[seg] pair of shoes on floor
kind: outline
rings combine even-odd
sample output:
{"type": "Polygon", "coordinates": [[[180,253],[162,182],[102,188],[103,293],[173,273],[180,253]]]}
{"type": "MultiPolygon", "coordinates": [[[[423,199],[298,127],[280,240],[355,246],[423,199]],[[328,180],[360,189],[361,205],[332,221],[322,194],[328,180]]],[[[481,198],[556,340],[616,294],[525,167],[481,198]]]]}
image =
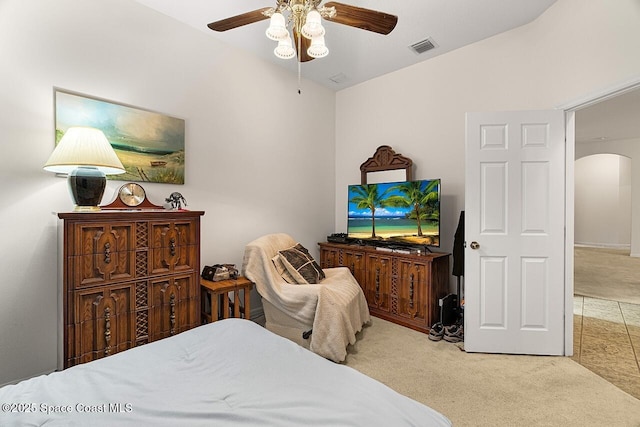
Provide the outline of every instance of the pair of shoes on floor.
{"type": "Polygon", "coordinates": [[[463,341],[463,329],[462,325],[456,324],[449,326],[445,326],[440,322],[436,322],[431,328],[428,336],[429,340],[434,341],[439,341],[443,339],[448,342],[455,343],[463,341]]]}

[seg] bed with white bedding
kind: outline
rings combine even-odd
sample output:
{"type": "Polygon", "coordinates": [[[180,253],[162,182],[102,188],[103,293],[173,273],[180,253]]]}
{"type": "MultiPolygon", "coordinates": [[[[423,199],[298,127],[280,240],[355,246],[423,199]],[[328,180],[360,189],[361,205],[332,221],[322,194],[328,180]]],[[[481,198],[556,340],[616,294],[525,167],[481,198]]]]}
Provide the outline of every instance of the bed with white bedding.
{"type": "Polygon", "coordinates": [[[88,363],[0,388],[0,425],[95,426],[313,426],[451,426],[450,421],[438,412],[399,393],[351,368],[331,362],[247,320],[227,319],[202,326],[171,337],[88,363]]]}

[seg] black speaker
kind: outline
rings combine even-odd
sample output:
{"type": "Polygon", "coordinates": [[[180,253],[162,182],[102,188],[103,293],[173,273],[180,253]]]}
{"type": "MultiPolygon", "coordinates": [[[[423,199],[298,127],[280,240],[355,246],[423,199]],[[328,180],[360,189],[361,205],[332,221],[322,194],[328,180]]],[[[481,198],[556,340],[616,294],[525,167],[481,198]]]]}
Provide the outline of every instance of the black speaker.
{"type": "Polygon", "coordinates": [[[440,316],[442,325],[447,326],[456,323],[458,317],[457,308],[457,295],[453,294],[449,294],[439,300],[439,304],[441,309],[440,316]]]}

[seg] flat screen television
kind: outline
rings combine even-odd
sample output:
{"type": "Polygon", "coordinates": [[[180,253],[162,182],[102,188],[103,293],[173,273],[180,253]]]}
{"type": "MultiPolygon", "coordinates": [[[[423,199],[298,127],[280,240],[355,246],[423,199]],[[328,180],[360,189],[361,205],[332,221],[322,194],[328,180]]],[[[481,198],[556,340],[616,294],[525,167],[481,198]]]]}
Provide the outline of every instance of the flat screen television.
{"type": "Polygon", "coordinates": [[[364,244],[390,245],[440,246],[440,198],[441,186],[440,179],[423,180],[357,185],[348,185],[348,219],[347,234],[349,239],[361,240],[364,244]]]}

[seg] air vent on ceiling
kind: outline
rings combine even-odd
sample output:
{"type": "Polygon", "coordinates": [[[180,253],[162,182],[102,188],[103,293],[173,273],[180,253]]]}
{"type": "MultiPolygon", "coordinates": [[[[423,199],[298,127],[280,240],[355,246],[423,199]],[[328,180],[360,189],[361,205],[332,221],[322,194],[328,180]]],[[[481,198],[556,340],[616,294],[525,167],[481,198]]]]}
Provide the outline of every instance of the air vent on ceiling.
{"type": "Polygon", "coordinates": [[[347,76],[343,73],[340,73],[328,78],[330,80],[335,83],[338,84],[345,82],[347,80],[347,76]]]}
{"type": "Polygon", "coordinates": [[[408,47],[413,50],[416,54],[421,54],[426,52],[436,47],[435,43],[429,38],[423,40],[413,44],[408,47]]]}

